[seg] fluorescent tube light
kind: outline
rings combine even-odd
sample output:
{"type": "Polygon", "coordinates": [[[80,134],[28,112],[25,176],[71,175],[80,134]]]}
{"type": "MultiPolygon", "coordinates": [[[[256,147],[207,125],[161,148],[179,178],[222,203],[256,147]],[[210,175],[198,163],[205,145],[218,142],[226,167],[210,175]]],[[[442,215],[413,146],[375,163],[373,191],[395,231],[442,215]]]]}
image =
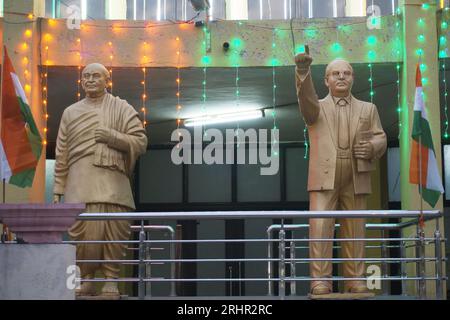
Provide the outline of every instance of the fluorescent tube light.
{"type": "Polygon", "coordinates": [[[203,116],[184,120],[184,125],[187,127],[201,126],[203,125],[218,124],[232,122],[237,122],[256,119],[264,117],[264,110],[251,110],[249,111],[245,111],[230,113],[203,116]]]}

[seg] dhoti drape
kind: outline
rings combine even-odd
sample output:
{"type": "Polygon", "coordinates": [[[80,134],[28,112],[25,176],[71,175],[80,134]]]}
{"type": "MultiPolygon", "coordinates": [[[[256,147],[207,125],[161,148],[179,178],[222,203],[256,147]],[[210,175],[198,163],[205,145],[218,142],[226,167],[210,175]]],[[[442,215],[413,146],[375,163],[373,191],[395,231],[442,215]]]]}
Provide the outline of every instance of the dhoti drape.
{"type": "MultiPolygon", "coordinates": [[[[72,240],[86,241],[93,240],[121,240],[129,240],[130,236],[130,225],[128,221],[116,220],[102,220],[100,221],[78,221],[70,228],[69,233],[72,240]]],[[[76,250],[76,256],[77,260],[121,260],[126,254],[127,244],[111,244],[78,244],[76,250]]],[[[119,278],[120,264],[114,263],[79,263],[80,270],[82,278],[93,278],[97,270],[101,270],[106,278],[119,278]]],[[[125,212],[131,212],[130,208],[123,206],[104,203],[88,203],[86,206],[86,213],[125,212]]]]}

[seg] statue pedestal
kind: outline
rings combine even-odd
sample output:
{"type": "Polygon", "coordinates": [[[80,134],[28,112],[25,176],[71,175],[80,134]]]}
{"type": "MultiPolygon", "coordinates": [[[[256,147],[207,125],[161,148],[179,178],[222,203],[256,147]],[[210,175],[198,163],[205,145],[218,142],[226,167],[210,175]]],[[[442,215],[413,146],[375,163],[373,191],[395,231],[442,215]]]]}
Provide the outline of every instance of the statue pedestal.
{"type": "Polygon", "coordinates": [[[85,204],[0,204],[0,221],[8,226],[16,235],[24,240],[28,244],[0,244],[0,300],[13,299],[75,299],[75,273],[76,247],[72,245],[62,244],[62,235],[75,221],[77,216],[85,210],[85,204]]]}
{"type": "Polygon", "coordinates": [[[0,204],[0,221],[7,225],[11,231],[28,243],[61,243],[62,239],[62,234],[68,230],[74,223],[77,216],[85,210],[85,204],[0,204]]]}
{"type": "Polygon", "coordinates": [[[0,300],[9,300],[14,299],[25,300],[45,300],[49,299],[70,300],[75,299],[74,277],[74,273],[67,273],[68,266],[75,265],[76,253],[76,247],[68,244],[0,244],[0,300]]]}

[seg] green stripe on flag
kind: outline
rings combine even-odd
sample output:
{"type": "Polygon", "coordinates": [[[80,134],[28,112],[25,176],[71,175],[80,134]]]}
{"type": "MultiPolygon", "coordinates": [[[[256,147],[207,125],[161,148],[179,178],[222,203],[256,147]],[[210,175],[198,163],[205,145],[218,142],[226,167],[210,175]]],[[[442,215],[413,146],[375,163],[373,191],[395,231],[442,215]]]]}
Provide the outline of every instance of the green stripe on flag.
{"type": "MultiPolygon", "coordinates": [[[[423,198],[428,204],[434,208],[439,199],[441,195],[442,194],[438,191],[433,190],[425,188],[423,188],[422,193],[423,198]]],[[[420,189],[419,187],[419,193],[420,191],[421,187],[420,189]]]]}
{"type": "Polygon", "coordinates": [[[39,160],[42,152],[42,139],[39,132],[30,109],[28,105],[19,97],[19,103],[22,115],[24,120],[28,125],[27,130],[27,134],[31,145],[32,151],[35,156],[37,160],[39,160]]]}
{"type": "Polygon", "coordinates": [[[428,121],[422,117],[421,111],[414,111],[413,125],[412,132],[412,137],[415,141],[419,142],[419,136],[420,138],[420,143],[424,146],[434,151],[434,147],[432,139],[431,131],[430,126],[428,121]]]}
{"type": "Polygon", "coordinates": [[[33,168],[34,169],[29,169],[22,172],[18,174],[11,176],[9,183],[17,186],[23,188],[32,186],[35,173],[36,170],[33,168]]]}
{"type": "MultiPolygon", "coordinates": [[[[37,160],[39,160],[41,156],[42,152],[42,139],[33,117],[32,113],[28,105],[19,97],[18,97],[20,108],[24,121],[27,125],[26,126],[26,130],[29,142],[33,153],[37,160]]],[[[9,183],[17,186],[23,188],[28,187],[32,187],[33,182],[36,171],[34,167],[26,170],[15,175],[11,176],[9,183]]]]}

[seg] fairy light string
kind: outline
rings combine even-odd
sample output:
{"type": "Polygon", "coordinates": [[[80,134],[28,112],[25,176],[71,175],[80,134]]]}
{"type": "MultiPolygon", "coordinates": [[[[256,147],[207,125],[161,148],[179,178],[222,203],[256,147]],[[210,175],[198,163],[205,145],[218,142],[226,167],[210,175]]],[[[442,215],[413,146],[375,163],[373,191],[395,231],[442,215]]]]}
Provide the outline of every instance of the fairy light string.
{"type": "Polygon", "coordinates": [[[48,33],[45,37],[45,57],[44,72],[42,78],[43,82],[42,83],[42,101],[44,118],[43,139],[43,146],[47,145],[48,123],[47,125],[48,115],[48,80],[49,58],[49,48],[50,36],[48,33]]]}
{"type": "MultiPolygon", "coordinates": [[[[397,46],[395,50],[396,50],[397,56],[396,71],[397,75],[396,85],[397,91],[397,105],[398,127],[398,139],[400,140],[402,132],[403,125],[402,124],[402,116],[401,93],[401,87],[400,82],[401,76],[400,72],[401,66],[400,62],[402,58],[401,55],[402,54],[401,49],[401,43],[400,39],[397,39],[397,46]]],[[[397,13],[397,18],[396,25],[397,33],[400,37],[401,33],[401,10],[399,6],[396,11],[397,13]]]]}
{"type": "Polygon", "coordinates": [[[108,42],[110,53],[109,57],[110,63],[110,71],[109,69],[110,77],[110,84],[109,82],[110,90],[111,94],[113,94],[113,66],[114,52],[113,45],[111,41],[108,42]]]}
{"type": "MultiPolygon", "coordinates": [[[[447,42],[447,38],[446,36],[448,28],[448,22],[444,20],[441,24],[441,34],[439,40],[439,47],[440,45],[439,56],[441,62],[442,62],[441,66],[442,76],[442,82],[444,89],[444,97],[443,101],[444,105],[444,112],[443,135],[444,139],[449,139],[449,128],[448,105],[448,91],[446,75],[446,70],[447,42]]],[[[446,7],[445,10],[449,10],[446,7]]]]}
{"type": "Polygon", "coordinates": [[[77,56],[78,60],[77,73],[78,78],[77,81],[77,100],[79,101],[81,98],[81,82],[82,64],[82,49],[81,38],[79,38],[77,39],[78,47],[77,56]]]}
{"type": "MultiPolygon", "coordinates": [[[[276,67],[277,63],[276,56],[276,34],[278,31],[277,29],[273,29],[272,34],[272,109],[273,127],[272,132],[274,132],[278,129],[277,126],[277,122],[276,103],[277,103],[276,96],[277,92],[276,71],[276,67]]],[[[278,156],[278,152],[274,151],[275,150],[275,146],[280,142],[276,140],[274,134],[272,134],[272,152],[274,156],[278,156]]]]}
{"type": "Polygon", "coordinates": [[[146,66],[148,62],[148,43],[144,41],[143,46],[143,51],[144,51],[142,59],[142,79],[141,83],[142,87],[141,103],[142,123],[144,127],[144,129],[147,125],[147,102],[148,98],[147,83],[147,68],[146,66]]]}
{"type": "MultiPolygon", "coordinates": [[[[206,26],[203,29],[204,39],[203,43],[204,47],[204,55],[202,60],[203,64],[203,71],[202,92],[202,112],[205,117],[207,114],[206,106],[207,98],[207,65],[208,65],[210,61],[210,57],[208,55],[208,47],[207,43],[208,39],[208,30],[206,26]]],[[[205,137],[207,136],[206,127],[206,125],[203,125],[203,133],[205,137]]]]}
{"type": "Polygon", "coordinates": [[[444,138],[448,140],[449,135],[448,130],[449,132],[449,127],[448,108],[448,91],[446,75],[446,61],[444,57],[442,60],[442,76],[443,80],[442,80],[444,88],[444,114],[445,118],[444,123],[444,138]]]}
{"type": "Polygon", "coordinates": [[[177,49],[176,53],[177,57],[177,76],[176,80],[177,88],[176,96],[177,98],[176,113],[177,123],[176,121],[178,135],[180,135],[179,128],[180,128],[181,120],[180,115],[181,117],[181,108],[182,110],[181,101],[181,42],[179,37],[177,36],[175,40],[176,40],[177,49]]]}

